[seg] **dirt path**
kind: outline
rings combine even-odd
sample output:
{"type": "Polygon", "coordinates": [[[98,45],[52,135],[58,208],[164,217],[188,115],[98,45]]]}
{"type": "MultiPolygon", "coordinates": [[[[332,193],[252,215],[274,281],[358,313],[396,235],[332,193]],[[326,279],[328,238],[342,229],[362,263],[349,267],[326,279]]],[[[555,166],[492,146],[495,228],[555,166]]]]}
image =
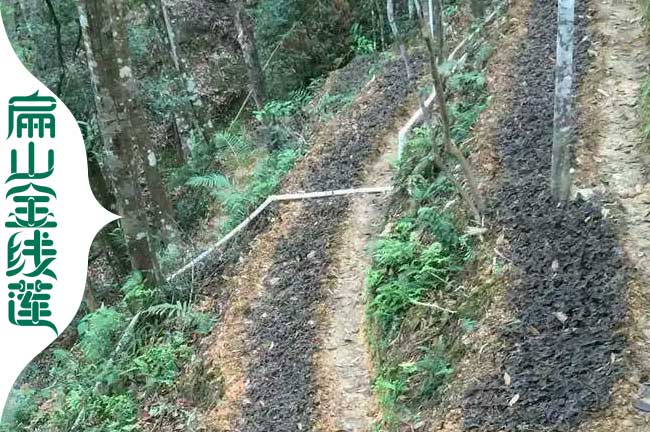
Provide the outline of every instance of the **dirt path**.
{"type": "MultiPolygon", "coordinates": [[[[364,432],[370,431],[377,414],[377,407],[371,391],[371,362],[365,336],[364,315],[365,275],[371,264],[370,240],[378,235],[383,223],[383,217],[388,197],[366,195],[354,198],[350,205],[350,214],[344,224],[331,255],[336,257],[330,267],[327,300],[322,308],[323,324],[319,338],[322,342],[322,349],[316,356],[320,426],[323,430],[364,432]]],[[[380,156],[369,168],[363,185],[390,185],[392,181],[391,163],[396,160],[396,132],[405,119],[400,118],[389,128],[390,132],[382,141],[380,156]]]]}
{"type": "Polygon", "coordinates": [[[639,2],[632,0],[598,0],[591,4],[595,11],[590,30],[595,36],[593,69],[589,72],[579,104],[586,122],[584,139],[588,149],[578,156],[582,163],[578,172],[584,174],[584,193],[604,200],[611,219],[620,222],[619,235],[627,259],[635,271],[628,286],[629,310],[626,326],[628,342],[627,370],[623,378],[614,389],[610,406],[579,428],[580,432],[650,431],[650,419],[633,408],[640,383],[647,381],[650,370],[650,259],[650,227],[647,216],[650,209],[650,187],[647,176],[648,150],[644,143],[638,103],[641,83],[646,75],[645,67],[649,59],[643,26],[640,20],[642,13],[639,2]]]}

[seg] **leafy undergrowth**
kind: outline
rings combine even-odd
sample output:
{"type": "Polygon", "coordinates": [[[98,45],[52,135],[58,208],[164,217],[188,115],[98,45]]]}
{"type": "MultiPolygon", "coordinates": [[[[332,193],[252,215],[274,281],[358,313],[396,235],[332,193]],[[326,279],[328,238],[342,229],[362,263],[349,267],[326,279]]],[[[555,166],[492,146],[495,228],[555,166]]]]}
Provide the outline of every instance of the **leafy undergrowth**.
{"type": "Polygon", "coordinates": [[[305,153],[310,133],[316,123],[325,122],[349,106],[366,83],[370,80],[383,58],[368,51],[348,67],[336,72],[328,83],[316,79],[307,88],[291,92],[285,100],[271,100],[260,110],[254,112],[256,128],[252,132],[236,125],[232,129],[217,133],[209,145],[196,144],[192,159],[188,165],[171,173],[172,186],[180,187],[190,193],[181,194],[175,202],[181,225],[188,230],[196,226],[196,221],[210,216],[210,209],[216,207],[220,222],[215,236],[220,237],[239,224],[270,195],[277,191],[284,177],[305,153]],[[338,83],[342,79],[347,79],[349,83],[338,83]]]}
{"type": "MultiPolygon", "coordinates": [[[[197,353],[198,343],[211,329],[216,320],[215,316],[197,311],[193,290],[184,285],[146,286],[138,274],[129,278],[121,290],[117,289],[109,304],[80,317],[67,332],[66,341],[48,350],[26,370],[18,381],[22,385],[12,391],[0,427],[0,432],[16,432],[62,430],[76,432],[119,432],[153,430],[195,430],[198,426],[198,411],[217,402],[222,386],[219,376],[212,376],[197,353]]],[[[238,224],[270,195],[277,191],[286,175],[306,152],[311,128],[347,108],[362,88],[371,78],[380,57],[364,54],[364,60],[340,71],[346,77],[356,76],[354,83],[339,83],[336,78],[327,82],[317,81],[307,89],[290,93],[287,100],[270,100],[262,110],[254,113],[255,120],[247,123],[250,130],[236,123],[232,129],[219,132],[208,143],[196,137],[191,158],[181,168],[174,168],[163,158],[167,185],[172,189],[179,225],[190,234],[204,226],[202,222],[217,214],[219,222],[213,235],[219,238],[238,224]]],[[[166,269],[178,269],[180,251],[170,245],[161,258],[161,266],[166,269]]]]}
{"type": "Polygon", "coordinates": [[[212,392],[212,377],[196,375],[202,367],[192,345],[193,340],[210,331],[214,321],[210,316],[196,311],[186,301],[171,302],[170,292],[146,287],[138,274],[134,274],[122,288],[123,298],[118,304],[110,307],[103,306],[80,320],[76,327],[78,338],[72,347],[54,349],[50,363],[51,369],[47,385],[37,388],[27,384],[12,393],[5,411],[0,431],[15,432],[42,430],[57,430],[95,432],[122,432],[138,430],[144,423],[161,421],[170,416],[187,424],[192,423],[192,409],[185,410],[179,400],[193,401],[212,392]]]}
{"type": "MultiPolygon", "coordinates": [[[[432,131],[430,127],[421,127],[411,132],[396,178],[397,186],[402,194],[396,218],[389,223],[376,244],[373,256],[373,265],[367,276],[367,319],[368,335],[375,364],[374,388],[382,410],[382,420],[375,425],[375,430],[393,431],[408,423],[411,428],[421,422],[421,412],[428,406],[439,401],[454,375],[456,366],[465,353],[463,337],[475,330],[489,303],[494,282],[490,280],[474,283],[485,254],[480,239],[484,229],[469,225],[463,206],[451,184],[436,170],[428,159],[432,145],[440,146],[442,139],[438,130],[432,131]]],[[[468,153],[472,127],[489,102],[485,77],[481,69],[489,49],[484,44],[479,46],[470,63],[448,79],[449,111],[453,120],[452,137],[468,153]]]]}

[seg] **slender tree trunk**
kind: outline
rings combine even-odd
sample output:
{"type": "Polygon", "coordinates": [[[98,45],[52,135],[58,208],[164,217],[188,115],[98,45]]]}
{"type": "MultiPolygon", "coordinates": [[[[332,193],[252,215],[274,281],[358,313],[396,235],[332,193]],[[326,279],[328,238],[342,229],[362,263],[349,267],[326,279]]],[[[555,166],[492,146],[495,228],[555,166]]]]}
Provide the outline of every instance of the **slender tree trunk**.
{"type": "Polygon", "coordinates": [[[412,74],[411,70],[406,53],[406,49],[400,33],[398,28],[396,22],[394,14],[394,0],[387,0],[386,5],[387,16],[389,25],[395,41],[398,45],[401,57],[405,65],[405,69],[406,77],[410,84],[412,78],[412,74]]]}
{"type": "Polygon", "coordinates": [[[170,58],[183,86],[180,93],[189,97],[189,101],[182,104],[174,114],[174,118],[185,160],[189,159],[192,153],[192,129],[200,133],[206,144],[210,142],[216,132],[205,108],[201,97],[197,90],[195,80],[190,71],[186,60],[178,43],[169,9],[163,0],[154,0],[150,7],[157,10],[155,21],[159,24],[160,30],[167,45],[170,58]]]}
{"type": "Polygon", "coordinates": [[[66,73],[66,66],[63,51],[62,36],[61,25],[54,7],[51,0],[45,0],[46,5],[50,14],[51,19],[53,24],[55,28],[55,35],[57,50],[57,55],[59,63],[60,70],[56,88],[56,92],[59,97],[61,96],[62,89],[66,73]]]}
{"type": "Polygon", "coordinates": [[[442,13],[439,0],[431,0],[438,5],[432,9],[438,14],[435,18],[438,35],[438,49],[434,48],[433,34],[426,30],[427,25],[421,16],[420,23],[429,55],[430,67],[436,93],[436,98],[442,131],[444,151],[458,161],[468,184],[469,193],[466,192],[460,183],[456,182],[446,165],[437,154],[435,143],[432,140],[431,158],[436,166],[454,183],[476,219],[480,221],[480,216],[484,209],[483,203],[475,176],[468,161],[453,141],[451,137],[451,126],[446,101],[446,89],[438,68],[438,63],[442,58],[442,54],[444,50],[444,37],[440,37],[443,30],[442,21],[442,13]]]}
{"type": "Polygon", "coordinates": [[[97,301],[96,300],[94,287],[91,278],[87,277],[85,289],[83,297],[84,302],[90,314],[94,312],[98,309],[97,301]]]}
{"type": "Polygon", "coordinates": [[[428,46],[431,62],[431,71],[436,91],[436,98],[441,121],[445,152],[452,156],[458,161],[465,176],[468,185],[471,198],[473,202],[470,203],[470,207],[474,207],[478,210],[477,215],[483,212],[483,204],[476,180],[476,178],[467,160],[451,138],[450,122],[447,109],[446,100],[446,90],[438,70],[438,65],[436,64],[432,45],[429,41],[428,46]]]}
{"type": "Polygon", "coordinates": [[[429,0],[429,24],[432,37],[435,37],[437,45],[437,50],[436,54],[438,59],[437,64],[444,58],[444,26],[441,0],[429,0]]]}
{"type": "Polygon", "coordinates": [[[254,34],[254,28],[251,20],[245,9],[244,0],[235,0],[235,23],[238,35],[238,40],[248,72],[250,89],[257,109],[261,110],[264,106],[266,95],[265,80],[258,54],[254,34]]]}
{"type": "Polygon", "coordinates": [[[122,216],[121,224],[130,258],[134,269],[141,271],[147,280],[155,282],[159,280],[157,258],[152,246],[138,179],[138,163],[137,150],[141,144],[138,140],[149,139],[143,116],[136,102],[136,84],[133,73],[130,55],[128,49],[124,0],[80,0],[80,21],[82,28],[88,66],[94,91],[101,134],[105,149],[105,160],[107,171],[116,190],[117,206],[122,216]]]}
{"type": "Polygon", "coordinates": [[[386,45],[385,26],[384,15],[383,10],[381,4],[381,0],[374,0],[374,4],[378,18],[379,33],[380,37],[381,47],[381,51],[385,50],[386,45]]]}
{"type": "MultiPolygon", "coordinates": [[[[173,65],[182,83],[182,88],[177,90],[182,99],[186,99],[185,96],[188,86],[186,80],[187,75],[183,73],[180,59],[179,58],[179,48],[176,40],[176,36],[171,21],[168,10],[163,0],[157,0],[151,3],[150,8],[152,12],[153,21],[159,29],[159,33],[167,49],[165,50],[169,55],[173,65]]],[[[193,143],[192,138],[193,108],[191,100],[195,98],[193,95],[190,100],[182,102],[173,112],[173,120],[180,148],[181,161],[187,161],[191,156],[193,143]]]]}
{"type": "MultiPolygon", "coordinates": [[[[117,222],[113,222],[102,229],[97,238],[117,279],[118,280],[131,270],[128,255],[125,254],[122,246],[109,234],[118,226],[117,222]]],[[[88,152],[88,171],[91,188],[97,199],[102,206],[112,211],[117,211],[116,206],[116,200],[111,188],[107,182],[96,155],[92,152],[88,152]]]]}
{"type": "Polygon", "coordinates": [[[569,199],[571,187],[570,167],[571,163],[571,148],[573,140],[573,120],[572,97],[573,73],[574,19],[575,0],[558,0],[558,24],[555,81],[554,118],[551,177],[551,188],[554,198],[560,202],[564,202],[569,199]]]}
{"type": "Polygon", "coordinates": [[[155,153],[151,147],[151,140],[149,138],[144,144],[138,147],[141,154],[142,164],[146,182],[152,201],[154,202],[156,214],[156,224],[160,229],[161,239],[167,244],[174,242],[179,239],[179,235],[175,221],[175,216],[173,207],[168,197],[157,165],[158,163],[155,153]]]}
{"type": "MultiPolygon", "coordinates": [[[[397,26],[394,15],[394,4],[393,0],[387,0],[386,6],[389,25],[396,43],[398,43],[401,56],[405,66],[405,73],[408,84],[411,85],[414,79],[408,59],[404,42],[397,26]]],[[[419,105],[425,119],[429,119],[430,115],[425,102],[425,98],[418,91],[418,99],[419,105]]]]}

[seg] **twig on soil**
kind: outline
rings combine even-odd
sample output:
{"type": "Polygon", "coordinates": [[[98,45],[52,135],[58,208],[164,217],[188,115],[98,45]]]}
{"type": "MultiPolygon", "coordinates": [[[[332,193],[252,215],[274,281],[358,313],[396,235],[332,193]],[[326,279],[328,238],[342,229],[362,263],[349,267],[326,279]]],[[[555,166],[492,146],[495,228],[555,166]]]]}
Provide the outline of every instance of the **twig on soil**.
{"type": "Polygon", "coordinates": [[[457,312],[453,310],[440,306],[435,303],[425,303],[410,299],[409,302],[415,305],[432,308],[435,309],[446,312],[450,314],[456,314],[457,312]]]}
{"type": "Polygon", "coordinates": [[[494,248],[494,252],[500,257],[505,260],[512,263],[512,260],[504,255],[496,248],[494,248]]]}

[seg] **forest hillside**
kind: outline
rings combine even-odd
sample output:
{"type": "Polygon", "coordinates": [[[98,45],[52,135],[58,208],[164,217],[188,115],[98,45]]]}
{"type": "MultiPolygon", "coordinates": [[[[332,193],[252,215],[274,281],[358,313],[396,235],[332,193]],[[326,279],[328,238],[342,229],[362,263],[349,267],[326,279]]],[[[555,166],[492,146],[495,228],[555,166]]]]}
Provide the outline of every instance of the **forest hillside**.
{"type": "Polygon", "coordinates": [[[649,341],[650,243],[647,174],[650,128],[650,81],[648,70],[650,4],[625,0],[1,0],[3,24],[22,63],[72,110],[85,139],[90,184],[100,204],[123,217],[101,230],[92,245],[83,304],[71,326],[25,369],[14,387],[0,422],[2,432],[252,431],[477,431],[638,432],[650,430],[649,341]]]}

